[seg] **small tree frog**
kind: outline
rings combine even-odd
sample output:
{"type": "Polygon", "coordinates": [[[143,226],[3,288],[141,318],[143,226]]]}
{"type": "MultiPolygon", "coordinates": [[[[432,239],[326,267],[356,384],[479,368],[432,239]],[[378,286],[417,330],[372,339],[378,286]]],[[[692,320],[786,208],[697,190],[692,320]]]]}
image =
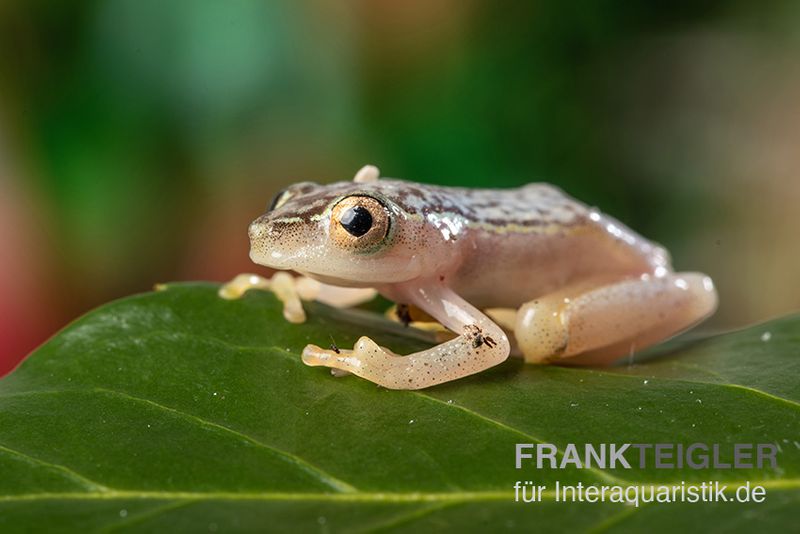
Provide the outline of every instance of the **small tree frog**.
{"type": "Polygon", "coordinates": [[[710,277],[696,272],[674,273],[666,249],[641,237],[615,219],[572,198],[551,185],[536,183],[513,189],[476,189],[437,186],[380,178],[375,166],[361,168],[353,181],[321,185],[304,181],[279,192],[266,213],[249,225],[252,261],[279,270],[293,270],[307,277],[297,279],[280,271],[270,280],[253,275],[241,275],[220,289],[221,295],[232,299],[252,287],[270,288],[285,304],[284,314],[289,321],[302,322],[305,317],[300,300],[317,298],[333,304],[350,305],[373,296],[375,291],[396,302],[425,312],[454,334],[452,338],[428,350],[400,356],[362,336],[351,350],[307,345],[301,357],[309,366],[327,366],[343,374],[351,373],[391,389],[419,389],[465,377],[501,363],[515,350],[528,362],[592,365],[606,364],[680,332],[709,316],[716,309],[717,295],[710,277]]]}

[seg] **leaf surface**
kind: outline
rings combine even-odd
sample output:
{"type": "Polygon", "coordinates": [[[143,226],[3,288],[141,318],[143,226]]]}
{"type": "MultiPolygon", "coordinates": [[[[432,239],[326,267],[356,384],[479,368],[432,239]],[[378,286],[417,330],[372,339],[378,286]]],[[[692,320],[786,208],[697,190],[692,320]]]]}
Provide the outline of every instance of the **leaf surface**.
{"type": "Polygon", "coordinates": [[[325,369],[304,367],[298,355],[307,342],[348,347],[363,334],[401,353],[426,347],[426,338],[367,312],[333,310],[317,304],[308,304],[309,322],[298,326],[283,322],[279,303],[268,293],[254,291],[237,301],[220,300],[213,284],[176,284],[163,291],[131,297],[99,308],[64,329],[0,382],[0,531],[23,531],[31,525],[46,531],[166,531],[291,530],[301,532],[435,531],[445,527],[464,531],[517,530],[673,531],[681,527],[714,531],[797,528],[800,505],[800,316],[792,316],[697,342],[673,344],[667,353],[640,363],[601,370],[530,366],[514,360],[472,377],[419,392],[389,391],[355,377],[333,378],[325,369]],[[643,443],[720,444],[722,461],[730,461],[733,443],[768,443],[778,445],[777,467],[738,469],[647,469],[537,468],[529,463],[515,470],[515,443],[553,443],[559,448],[559,462],[568,443],[643,443]],[[712,480],[728,485],[728,496],[742,483],[762,484],[768,493],[764,503],[668,504],[556,503],[555,484],[622,485],[699,483],[712,480]],[[519,480],[546,486],[541,503],[514,502],[513,484],[519,480]]]}

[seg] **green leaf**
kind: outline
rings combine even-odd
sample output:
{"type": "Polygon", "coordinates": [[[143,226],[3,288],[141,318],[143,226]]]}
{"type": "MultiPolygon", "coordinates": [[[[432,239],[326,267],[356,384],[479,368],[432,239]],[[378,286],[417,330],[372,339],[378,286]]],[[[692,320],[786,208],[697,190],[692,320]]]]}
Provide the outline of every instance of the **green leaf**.
{"type": "Polygon", "coordinates": [[[427,339],[368,312],[333,310],[317,304],[308,305],[309,322],[293,326],[282,320],[280,304],[268,293],[252,291],[239,301],[220,300],[212,284],[177,284],[165,290],[115,301],[81,318],[47,342],[0,384],[0,531],[184,531],[275,530],[349,532],[377,531],[596,530],[668,532],[676,529],[754,531],[797,528],[800,505],[800,357],[800,316],[787,317],[748,329],[692,343],[674,343],[668,353],[642,363],[601,370],[530,366],[513,360],[479,375],[420,392],[390,391],[355,377],[333,378],[325,369],[304,367],[298,355],[307,342],[350,346],[363,333],[400,352],[423,348],[427,339]],[[776,469],[598,469],[514,467],[515,443],[554,443],[562,450],[570,443],[695,443],[720,444],[728,461],[733,443],[776,443],[780,448],[776,469]],[[571,503],[555,502],[554,484],[635,485],[646,483],[697,483],[710,480],[727,484],[729,497],[740,483],[762,484],[767,492],[764,503],[669,504],[571,503]],[[514,502],[513,484],[519,480],[548,486],[540,503],[514,502]]]}

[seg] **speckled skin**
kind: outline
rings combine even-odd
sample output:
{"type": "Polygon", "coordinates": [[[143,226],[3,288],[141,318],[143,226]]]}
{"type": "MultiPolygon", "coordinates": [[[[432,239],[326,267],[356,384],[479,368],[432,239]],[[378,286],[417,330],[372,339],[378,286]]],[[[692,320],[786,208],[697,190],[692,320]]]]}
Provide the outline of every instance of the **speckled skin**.
{"type": "Polygon", "coordinates": [[[391,179],[377,179],[377,171],[364,169],[356,181],[319,185],[304,182],[286,189],[277,200],[275,207],[252,223],[250,230],[252,260],[276,269],[291,269],[328,284],[347,287],[373,287],[390,299],[420,307],[459,336],[430,350],[400,358],[363,337],[352,351],[331,352],[310,345],[304,352],[304,361],[311,365],[324,365],[356,374],[391,388],[415,389],[466,376],[505,360],[511,347],[506,331],[514,331],[518,346],[529,362],[558,361],[603,363],[680,331],[710,314],[716,306],[716,294],[709,278],[695,273],[673,274],[665,249],[642,238],[617,221],[545,184],[532,184],[516,189],[473,189],[433,186],[391,179]],[[381,234],[357,239],[341,230],[336,206],[344,200],[359,203],[367,196],[376,225],[381,224],[381,234]],[[486,308],[518,308],[502,328],[480,310],[486,308]]]}

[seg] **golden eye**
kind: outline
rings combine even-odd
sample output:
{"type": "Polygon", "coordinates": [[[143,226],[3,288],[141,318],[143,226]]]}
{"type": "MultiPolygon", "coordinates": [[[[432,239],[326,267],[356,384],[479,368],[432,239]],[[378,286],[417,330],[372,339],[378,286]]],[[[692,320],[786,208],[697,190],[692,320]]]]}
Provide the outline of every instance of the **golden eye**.
{"type": "Polygon", "coordinates": [[[334,242],[341,247],[366,252],[370,252],[388,236],[390,227],[390,215],[388,209],[378,200],[369,196],[351,196],[343,199],[336,204],[332,210],[331,219],[330,235],[334,242]]]}

